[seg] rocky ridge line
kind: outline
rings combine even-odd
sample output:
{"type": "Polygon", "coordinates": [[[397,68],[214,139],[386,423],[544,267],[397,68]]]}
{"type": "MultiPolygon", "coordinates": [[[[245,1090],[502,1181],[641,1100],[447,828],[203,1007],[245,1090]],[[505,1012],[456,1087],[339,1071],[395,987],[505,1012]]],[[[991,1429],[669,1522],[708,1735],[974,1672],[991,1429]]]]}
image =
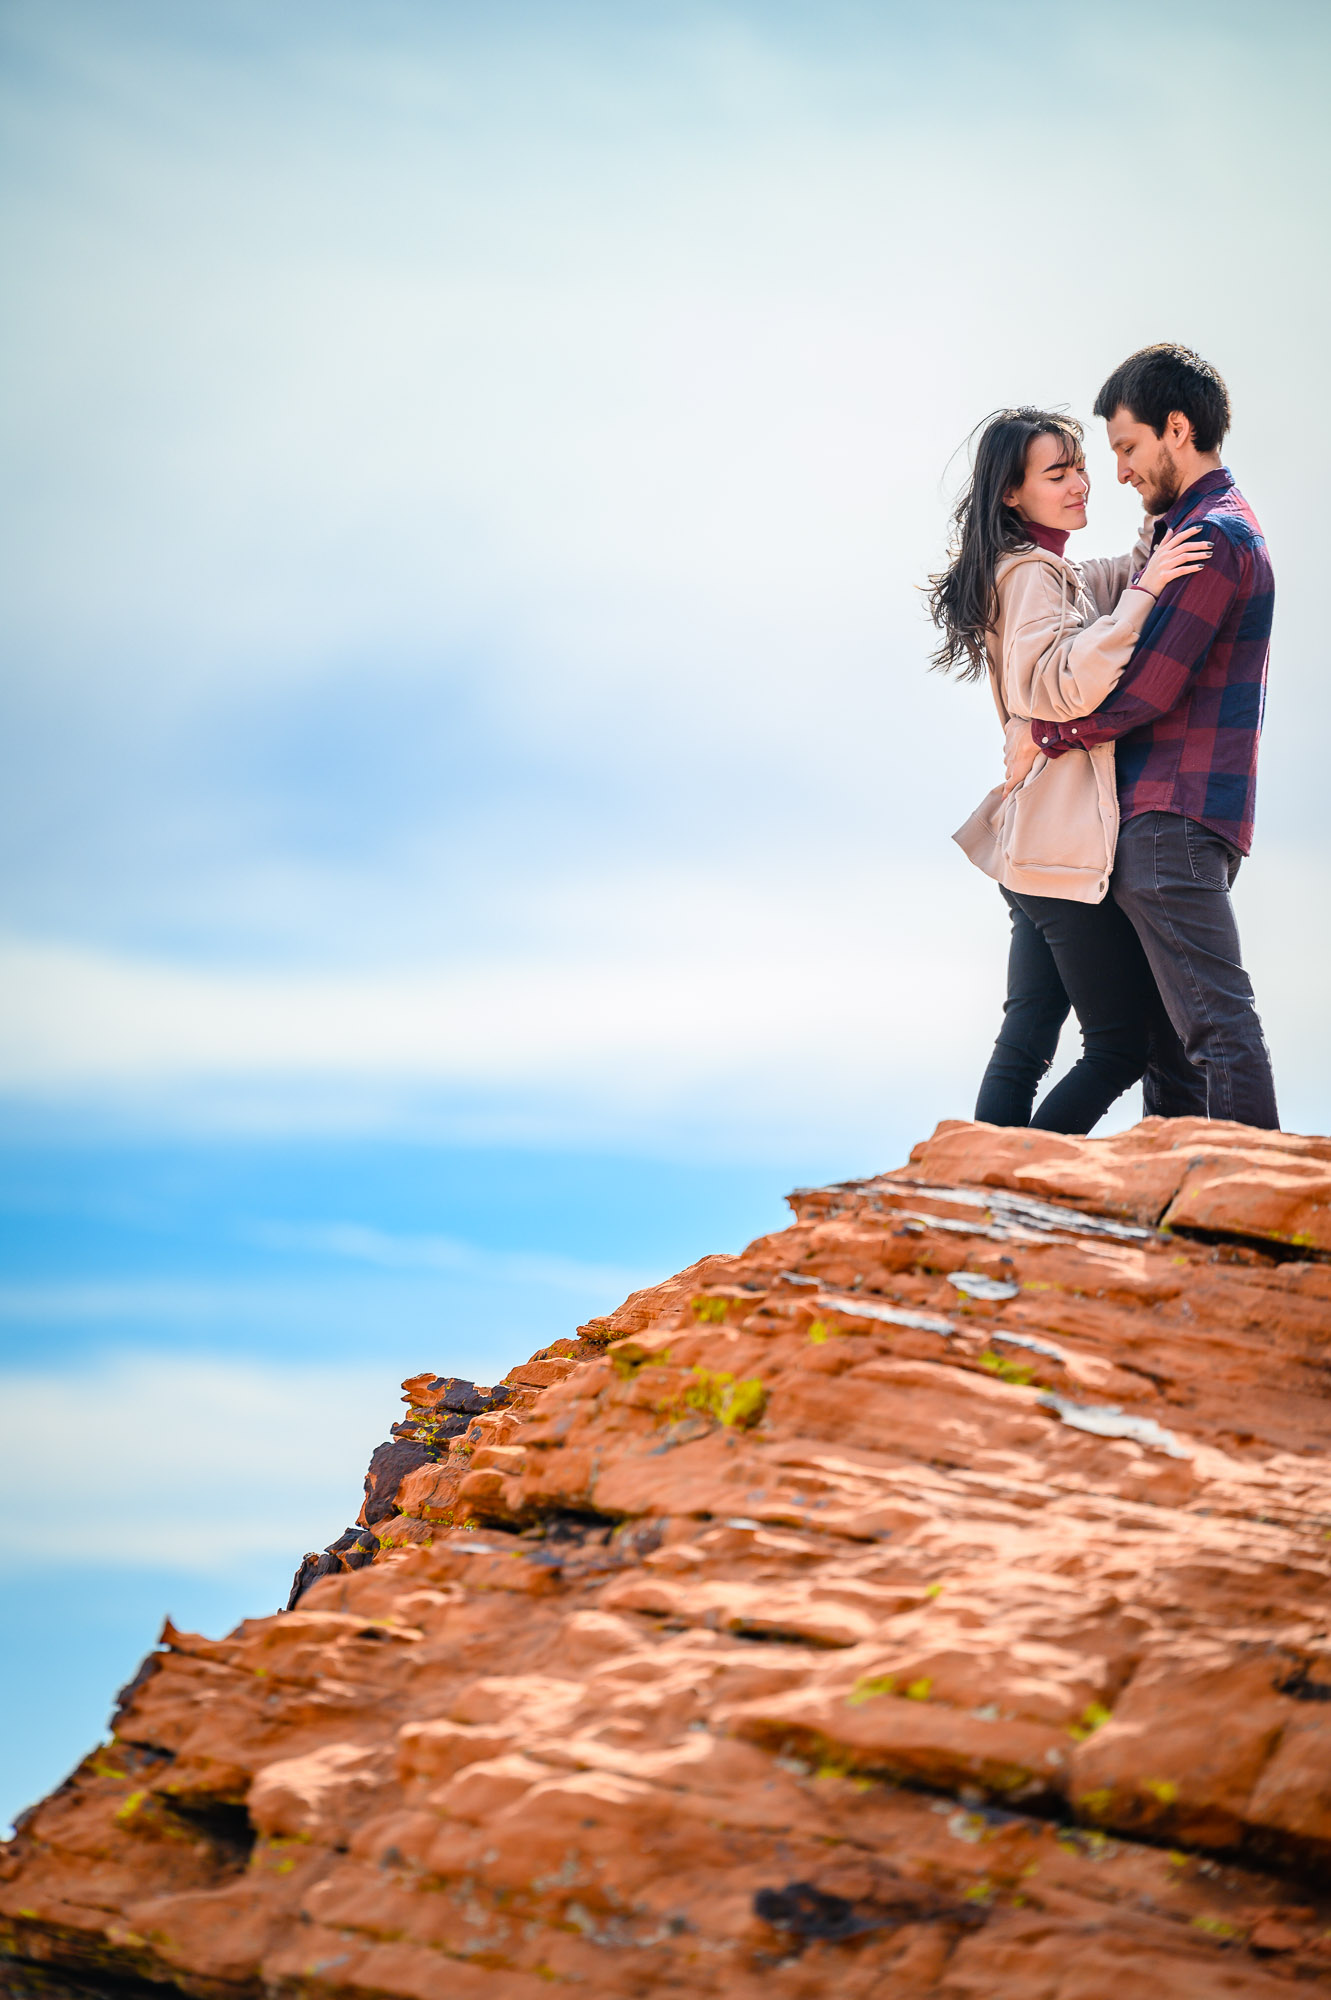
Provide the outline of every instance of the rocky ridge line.
{"type": "Polygon", "coordinates": [[[168,1628],[119,1705],[113,1738],[28,1816],[0,1866],[0,1925],[11,1993],[526,1999],[563,1983],[588,1994],[1102,2000],[1109,1994],[1250,2000],[1331,1984],[1331,1142],[1193,1121],[1150,1122],[1103,1142],[948,1123],[895,1174],[792,1196],[795,1223],[734,1257],[711,1257],[511,1371],[500,1395],[428,1373],[409,1380],[407,1419],[374,1459],[361,1518],[321,1575],[297,1574],[297,1607],[212,1642],[168,1628]]]}

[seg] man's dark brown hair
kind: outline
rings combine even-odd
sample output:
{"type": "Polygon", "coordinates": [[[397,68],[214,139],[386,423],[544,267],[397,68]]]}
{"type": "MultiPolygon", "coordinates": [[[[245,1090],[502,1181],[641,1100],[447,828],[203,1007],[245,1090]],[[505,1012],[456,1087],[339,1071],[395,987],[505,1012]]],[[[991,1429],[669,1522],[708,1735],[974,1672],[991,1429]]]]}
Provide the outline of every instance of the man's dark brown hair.
{"type": "Polygon", "coordinates": [[[1204,453],[1217,450],[1231,424],[1229,393],[1217,369],[1188,348],[1177,343],[1161,342],[1137,351],[1109,375],[1094,402],[1094,415],[1109,420],[1121,406],[1127,409],[1135,421],[1148,425],[1160,438],[1170,415],[1177,410],[1192,424],[1195,448],[1204,453]]]}

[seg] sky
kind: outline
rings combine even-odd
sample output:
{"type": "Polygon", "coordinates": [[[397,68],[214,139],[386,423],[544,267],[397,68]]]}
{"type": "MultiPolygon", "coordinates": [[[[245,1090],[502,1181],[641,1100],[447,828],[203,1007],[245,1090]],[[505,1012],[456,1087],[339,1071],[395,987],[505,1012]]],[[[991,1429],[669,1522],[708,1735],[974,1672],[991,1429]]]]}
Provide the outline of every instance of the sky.
{"type": "MultiPolygon", "coordinates": [[[[0,1360],[10,1545],[1,1558],[32,1745],[0,1791],[0,1814],[57,1779],[100,1730],[114,1673],[131,1671],[163,1611],[218,1623],[267,1605],[304,1549],[341,1531],[405,1374],[427,1365],[497,1372],[648,1279],[779,1223],[786,1187],[894,1164],[943,1116],[967,1116],[1002,1001],[1004,912],[949,837],[995,779],[999,739],[985,693],[930,676],[921,584],[940,559],[971,428],[1003,403],[1089,407],[1108,368],[1149,339],[1184,339],[1223,369],[1237,414],[1226,455],[1271,539],[1279,596],[1255,847],[1236,900],[1289,1127],[1331,1127],[1321,517],[1329,16],[1313,4],[1123,4],[762,0],[377,1],[0,0],[0,1131],[0,1360]]],[[[1095,424],[1087,555],[1128,547],[1137,523],[1095,424]]]]}

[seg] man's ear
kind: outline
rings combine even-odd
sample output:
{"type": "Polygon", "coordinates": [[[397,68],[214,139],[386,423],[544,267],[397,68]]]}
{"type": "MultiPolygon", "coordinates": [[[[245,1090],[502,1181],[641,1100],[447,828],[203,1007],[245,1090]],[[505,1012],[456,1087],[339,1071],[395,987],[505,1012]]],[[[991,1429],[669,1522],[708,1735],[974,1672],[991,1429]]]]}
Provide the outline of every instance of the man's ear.
{"type": "Polygon", "coordinates": [[[1193,443],[1194,435],[1194,428],[1191,422],[1182,412],[1172,411],[1167,418],[1163,436],[1165,442],[1176,451],[1184,449],[1193,443]]]}

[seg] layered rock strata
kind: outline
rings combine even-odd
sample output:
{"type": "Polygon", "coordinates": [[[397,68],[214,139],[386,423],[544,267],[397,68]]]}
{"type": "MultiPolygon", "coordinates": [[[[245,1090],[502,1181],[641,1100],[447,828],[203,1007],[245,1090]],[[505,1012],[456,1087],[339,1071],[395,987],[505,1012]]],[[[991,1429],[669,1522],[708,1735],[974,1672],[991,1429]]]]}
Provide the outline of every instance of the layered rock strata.
{"type": "Polygon", "coordinates": [[[794,1224],[734,1257],[711,1257],[509,1373],[506,1399],[426,1374],[407,1382],[408,1418],[370,1480],[361,1520],[323,1574],[298,1573],[295,1609],[211,1641],[168,1628],[118,1707],[113,1738],[26,1818],[3,1863],[0,1902],[11,1992],[523,1999],[564,1984],[583,1993],[1035,2000],[1254,2000],[1331,1982],[1331,1142],[1152,1120],[1110,1142],[946,1125],[896,1174],[793,1195],[794,1224]]]}

